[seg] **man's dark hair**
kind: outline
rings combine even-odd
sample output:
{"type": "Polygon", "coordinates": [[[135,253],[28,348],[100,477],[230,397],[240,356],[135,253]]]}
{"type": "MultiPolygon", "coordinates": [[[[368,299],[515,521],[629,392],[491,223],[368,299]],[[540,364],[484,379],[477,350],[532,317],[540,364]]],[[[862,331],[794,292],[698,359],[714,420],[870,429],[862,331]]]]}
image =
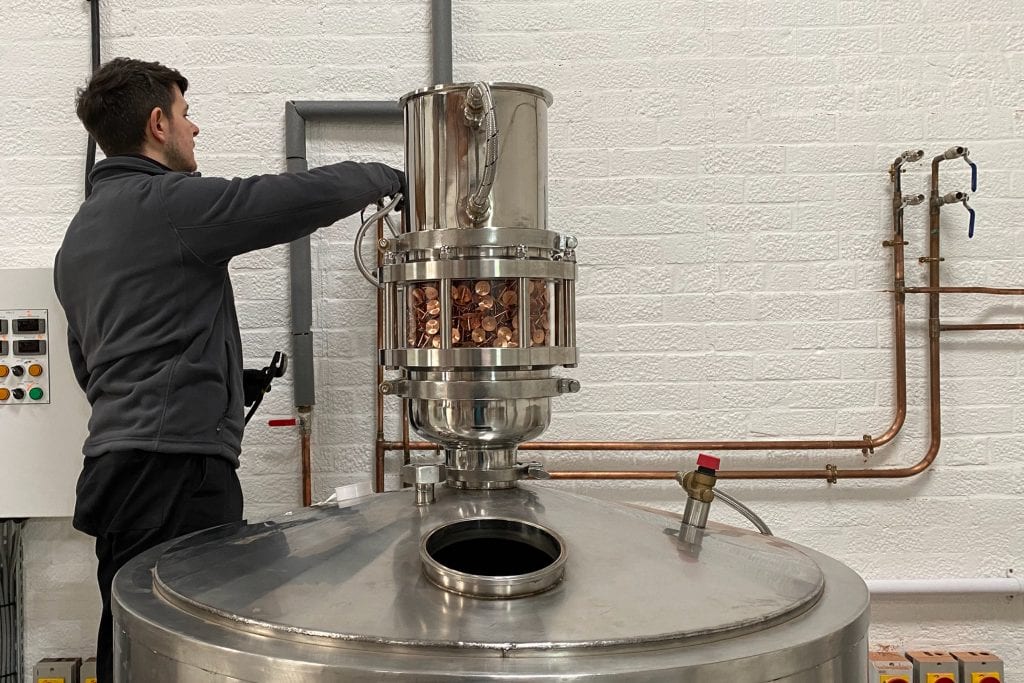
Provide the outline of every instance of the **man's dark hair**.
{"type": "Polygon", "coordinates": [[[155,62],[147,62],[126,58],[116,58],[106,63],[95,73],[86,87],[77,90],[76,113],[86,128],[106,155],[138,153],[142,149],[148,117],[155,107],[160,107],[167,116],[172,116],[173,85],[177,84],[183,94],[187,90],[188,82],[178,71],[155,62]]]}

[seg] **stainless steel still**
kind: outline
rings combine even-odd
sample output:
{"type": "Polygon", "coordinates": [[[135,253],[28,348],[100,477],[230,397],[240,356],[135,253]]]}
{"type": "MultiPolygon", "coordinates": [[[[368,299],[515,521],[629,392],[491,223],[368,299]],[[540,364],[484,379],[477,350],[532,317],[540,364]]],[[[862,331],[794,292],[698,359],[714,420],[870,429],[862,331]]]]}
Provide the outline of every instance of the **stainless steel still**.
{"type": "Polygon", "coordinates": [[[133,559],[117,576],[113,592],[118,680],[149,683],[247,681],[643,681],[759,683],[865,683],[868,592],[860,577],[835,560],[782,540],[712,523],[696,536],[680,534],[680,517],[616,505],[526,482],[513,490],[438,490],[434,505],[413,507],[413,491],[376,494],[329,508],[309,509],[271,521],[222,527],[166,544],[133,559]]]}
{"type": "Polygon", "coordinates": [[[374,279],[384,289],[385,331],[380,363],[402,375],[383,383],[380,391],[410,399],[410,424],[422,436],[445,449],[448,486],[473,489],[511,488],[520,479],[543,474],[535,464],[517,462],[517,445],[540,435],[550,423],[551,397],[580,389],[577,381],[551,376],[554,366],[576,367],[575,322],[576,238],[547,230],[547,110],[553,97],[541,88],[511,83],[470,83],[429,87],[402,97],[405,114],[408,222],[401,233],[381,241],[382,263],[374,279]]]}

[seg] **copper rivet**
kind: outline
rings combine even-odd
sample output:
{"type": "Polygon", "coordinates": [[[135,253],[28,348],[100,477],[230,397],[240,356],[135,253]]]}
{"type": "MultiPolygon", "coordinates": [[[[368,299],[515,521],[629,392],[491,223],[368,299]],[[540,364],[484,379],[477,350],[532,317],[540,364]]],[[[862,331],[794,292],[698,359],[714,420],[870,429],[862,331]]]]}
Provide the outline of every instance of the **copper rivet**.
{"type": "Polygon", "coordinates": [[[438,292],[437,288],[430,286],[426,286],[424,289],[424,294],[428,300],[436,300],[438,296],[438,292]]]}
{"type": "Polygon", "coordinates": [[[532,340],[535,345],[540,345],[545,341],[546,335],[543,329],[534,329],[532,333],[532,340]]]}
{"type": "Polygon", "coordinates": [[[477,328],[472,331],[471,335],[472,341],[476,343],[480,343],[484,341],[486,337],[486,332],[481,328],[477,328]]]}
{"type": "Polygon", "coordinates": [[[494,299],[490,296],[486,295],[482,296],[478,303],[478,307],[482,310],[491,310],[494,306],[494,299]]]}
{"type": "Polygon", "coordinates": [[[425,330],[426,334],[431,335],[437,334],[440,328],[440,322],[436,319],[432,319],[427,321],[425,325],[425,330]]]}
{"type": "Polygon", "coordinates": [[[490,282],[481,280],[475,283],[474,291],[480,296],[484,296],[489,294],[491,290],[491,286],[490,282]]]}
{"type": "Polygon", "coordinates": [[[435,348],[440,348],[441,344],[441,338],[436,335],[431,337],[431,345],[435,348]]]}
{"type": "Polygon", "coordinates": [[[441,310],[441,306],[439,301],[435,298],[430,300],[426,303],[425,309],[428,314],[433,316],[439,314],[441,310]]]}
{"type": "Polygon", "coordinates": [[[504,290],[501,294],[499,298],[500,303],[505,306],[509,306],[515,304],[518,300],[518,296],[517,292],[510,288],[504,290]]]}
{"type": "Polygon", "coordinates": [[[497,327],[497,323],[496,319],[492,316],[486,316],[481,320],[481,325],[484,330],[489,332],[494,331],[497,327]]]}
{"type": "Polygon", "coordinates": [[[420,288],[414,288],[411,293],[411,297],[413,301],[418,304],[424,300],[425,296],[423,290],[420,288]]]}
{"type": "Polygon", "coordinates": [[[458,343],[461,339],[461,334],[458,328],[452,328],[451,333],[451,337],[452,343],[458,343]]]}
{"type": "Polygon", "coordinates": [[[508,327],[502,326],[497,329],[496,335],[506,340],[510,340],[512,337],[512,330],[508,327]]]}

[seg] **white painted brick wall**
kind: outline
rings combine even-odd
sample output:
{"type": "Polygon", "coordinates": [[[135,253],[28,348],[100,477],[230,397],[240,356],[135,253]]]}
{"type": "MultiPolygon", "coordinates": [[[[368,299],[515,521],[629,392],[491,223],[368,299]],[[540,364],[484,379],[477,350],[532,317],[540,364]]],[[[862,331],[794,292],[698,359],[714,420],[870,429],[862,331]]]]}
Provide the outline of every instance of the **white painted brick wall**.
{"type": "MultiPolygon", "coordinates": [[[[968,144],[980,168],[977,236],[968,242],[963,211],[943,212],[946,284],[1022,285],[1024,268],[1024,4],[1017,0],[910,0],[530,1],[454,0],[455,78],[526,81],[551,89],[551,226],[578,232],[582,265],[578,304],[579,331],[583,393],[559,400],[550,438],[607,439],[791,436],[851,437],[883,431],[892,414],[889,254],[879,247],[888,230],[887,164],[902,149],[921,146],[931,155],[954,143],[968,144]]],[[[190,77],[202,170],[209,175],[242,175],[283,170],[283,104],[286,99],[390,99],[428,82],[429,1],[297,0],[211,6],[180,0],[103,0],[104,58],[127,55],[171,63],[190,77]]],[[[730,490],[757,508],[779,534],[832,554],[869,577],[1001,576],[1009,567],[1023,572],[1024,492],[1021,333],[951,334],[943,345],[943,449],[932,472],[908,481],[820,483],[729,483],[730,490]]],[[[73,89],[88,76],[88,4],[12,1],[0,15],[0,228],[4,267],[47,266],[81,198],[85,137],[72,112],[73,89]]],[[[313,238],[318,400],[314,464],[317,490],[368,476],[372,448],[372,293],[351,264],[352,219],[313,238]]],[[[90,543],[59,520],[30,522],[27,539],[28,661],[57,654],[88,654],[96,611],[90,543]]],[[[874,601],[873,637],[878,644],[989,647],[1009,659],[1008,674],[1024,675],[1024,608],[1020,599],[874,601]]],[[[236,260],[234,276],[246,353],[255,364],[287,345],[286,248],[276,248],[236,260]]],[[[300,490],[295,435],[257,420],[247,434],[241,473],[250,516],[295,506],[300,490]]],[[[926,448],[923,300],[909,303],[909,418],[902,435],[867,461],[894,466],[916,461],[926,448]]],[[[348,158],[401,161],[401,131],[395,126],[310,125],[309,158],[315,164],[348,158]]],[[[552,467],[685,468],[693,454],[549,454],[552,467]]],[[[729,467],[864,464],[860,453],[726,453],[729,467]]],[[[673,484],[569,484],[601,497],[681,508],[681,494],[673,484]]],[[[1022,303],[973,297],[945,298],[943,313],[951,321],[1021,319],[1022,303]]],[[[924,284],[925,212],[919,207],[907,211],[908,283],[924,284]]],[[[268,397],[263,415],[290,413],[290,386],[285,382],[268,397]]],[[[967,186],[965,166],[946,164],[944,190],[967,186]]],[[[904,178],[907,192],[925,191],[926,174],[914,168],[904,178]]],[[[715,517],[741,524],[728,510],[716,508],[715,517]]]]}

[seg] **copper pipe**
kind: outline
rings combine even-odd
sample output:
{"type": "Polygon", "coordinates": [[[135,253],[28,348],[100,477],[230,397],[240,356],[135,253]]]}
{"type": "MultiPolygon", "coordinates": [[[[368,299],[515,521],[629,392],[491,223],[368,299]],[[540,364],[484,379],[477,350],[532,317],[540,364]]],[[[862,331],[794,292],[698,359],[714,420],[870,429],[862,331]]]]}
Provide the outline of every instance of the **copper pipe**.
{"type": "Polygon", "coordinates": [[[1019,330],[1024,329],[1024,324],[1004,323],[993,323],[991,324],[946,324],[940,325],[940,331],[986,330],[1019,330]]]}
{"type": "MultiPolygon", "coordinates": [[[[375,416],[376,428],[374,470],[374,491],[380,493],[384,491],[384,478],[386,462],[386,450],[382,447],[385,436],[384,421],[384,395],[379,389],[384,380],[384,367],[375,356],[380,355],[375,352],[374,357],[376,379],[373,389],[375,396],[375,416]]],[[[383,315],[384,301],[383,289],[377,288],[376,301],[376,339],[377,349],[382,346],[384,338],[384,327],[385,323],[383,315]]],[[[377,243],[384,238],[384,222],[381,218],[377,223],[377,243]]],[[[378,249],[377,258],[378,268],[382,263],[382,255],[378,249]]]]}
{"type": "Polygon", "coordinates": [[[310,435],[304,432],[301,438],[302,485],[303,507],[309,507],[312,503],[311,466],[311,456],[310,435]]]}
{"type": "MultiPolygon", "coordinates": [[[[519,445],[519,450],[545,451],[686,451],[702,450],[717,451],[742,450],[821,450],[862,449],[871,447],[872,439],[839,440],[767,441],[554,441],[546,442],[540,441],[526,442],[519,445]]],[[[418,441],[407,444],[411,450],[435,450],[438,446],[429,442],[418,441]]],[[[386,441],[382,444],[387,451],[403,450],[405,446],[404,442],[386,441]]]]}
{"type": "Polygon", "coordinates": [[[298,406],[298,413],[301,438],[300,440],[301,460],[302,502],[304,507],[309,507],[312,503],[311,443],[312,423],[312,406],[298,406]]]}
{"type": "Polygon", "coordinates": [[[978,294],[1001,295],[1024,295],[1024,289],[1008,288],[976,287],[911,287],[904,290],[909,293],[959,293],[978,294]]]}
{"type": "MultiPolygon", "coordinates": [[[[831,464],[819,469],[737,470],[720,470],[716,476],[725,479],[822,479],[833,483],[840,479],[886,479],[911,477],[923,472],[931,466],[938,454],[941,443],[940,385],[939,374],[939,340],[937,336],[929,340],[930,443],[927,451],[919,461],[911,466],[900,468],[860,469],[842,470],[831,464]]],[[[667,480],[675,478],[677,471],[549,471],[550,479],[565,480],[577,479],[600,480],[667,480]]]]}
{"type": "MultiPolygon", "coordinates": [[[[897,413],[890,428],[877,439],[867,435],[861,440],[811,441],[723,441],[719,442],[681,441],[587,442],[579,441],[525,443],[519,447],[524,450],[663,451],[706,450],[824,449],[861,448],[866,452],[893,439],[904,425],[906,414],[906,345],[904,252],[902,199],[899,180],[899,163],[895,163],[893,175],[894,188],[893,217],[894,240],[885,244],[893,247],[894,287],[894,327],[896,366],[897,413]]],[[[820,469],[751,470],[724,470],[719,472],[720,477],[728,479],[823,479],[833,483],[839,479],[866,478],[903,478],[917,475],[929,468],[937,456],[941,442],[939,304],[939,272],[940,254],[938,234],[938,202],[932,202],[929,254],[929,339],[929,375],[930,439],[928,450],[918,462],[908,467],[896,468],[840,470],[832,463],[820,469]]],[[[602,479],[606,480],[641,479],[675,479],[674,471],[551,471],[551,479],[602,479]]],[[[387,450],[406,448],[421,450],[437,449],[436,445],[425,442],[399,443],[378,441],[377,447],[387,450]]],[[[933,163],[933,197],[937,195],[937,158],[933,163]]]]}
{"type": "MultiPolygon", "coordinates": [[[[896,159],[892,176],[894,186],[892,216],[894,237],[892,241],[894,282],[893,299],[893,334],[894,338],[896,413],[890,426],[878,437],[865,436],[860,439],[833,440],[719,441],[636,441],[620,442],[596,441],[527,442],[520,445],[519,450],[551,451],[555,450],[588,451],[686,451],[703,450],[707,451],[750,450],[826,450],[859,449],[866,454],[891,441],[904,426],[907,412],[906,387],[906,310],[904,290],[904,248],[903,211],[899,167],[903,159],[896,159]]],[[[437,445],[426,442],[407,442],[404,438],[402,443],[384,442],[384,451],[403,450],[435,450],[437,445]]],[[[402,429],[407,432],[407,422],[402,429]]]]}

